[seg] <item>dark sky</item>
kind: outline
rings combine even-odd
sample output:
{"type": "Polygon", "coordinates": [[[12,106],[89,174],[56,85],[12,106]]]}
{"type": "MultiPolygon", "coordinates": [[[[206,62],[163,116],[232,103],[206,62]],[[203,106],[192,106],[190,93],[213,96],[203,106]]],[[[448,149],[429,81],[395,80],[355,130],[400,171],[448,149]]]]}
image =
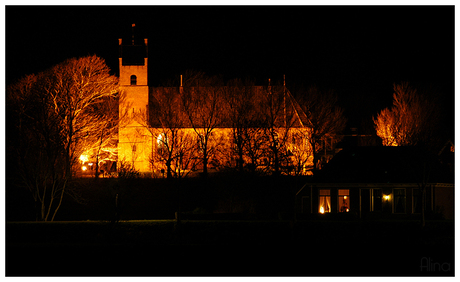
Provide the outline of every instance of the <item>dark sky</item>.
{"type": "Polygon", "coordinates": [[[321,87],[333,89],[337,94],[351,124],[359,125],[361,119],[369,119],[377,114],[379,110],[391,105],[393,83],[408,81],[417,86],[435,88],[443,98],[447,113],[453,114],[454,64],[454,7],[321,7],[317,6],[273,7],[254,6],[250,7],[116,7],[112,6],[82,7],[22,7],[6,6],[6,83],[11,83],[26,74],[42,71],[68,58],[95,54],[104,58],[115,74],[118,70],[118,38],[131,31],[131,24],[136,22],[136,28],[149,39],[149,78],[151,86],[158,86],[167,79],[176,79],[187,69],[201,70],[209,74],[221,74],[225,79],[251,77],[259,84],[266,84],[268,79],[281,82],[284,73],[288,87],[292,91],[315,84],[321,87]]]}

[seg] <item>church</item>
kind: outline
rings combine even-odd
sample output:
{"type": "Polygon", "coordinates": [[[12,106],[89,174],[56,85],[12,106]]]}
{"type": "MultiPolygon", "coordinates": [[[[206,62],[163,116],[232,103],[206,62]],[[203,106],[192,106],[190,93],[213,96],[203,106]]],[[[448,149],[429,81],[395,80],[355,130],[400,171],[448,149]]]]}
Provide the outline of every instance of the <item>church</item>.
{"type": "Polygon", "coordinates": [[[164,87],[150,87],[148,81],[148,38],[138,39],[133,35],[131,39],[119,39],[119,81],[120,91],[118,141],[118,169],[130,167],[145,177],[184,177],[232,168],[246,169],[268,173],[305,175],[310,173],[313,157],[312,151],[308,141],[309,131],[305,114],[284,84],[272,86],[269,79],[266,86],[213,84],[205,79],[180,76],[180,86],[164,87]]]}

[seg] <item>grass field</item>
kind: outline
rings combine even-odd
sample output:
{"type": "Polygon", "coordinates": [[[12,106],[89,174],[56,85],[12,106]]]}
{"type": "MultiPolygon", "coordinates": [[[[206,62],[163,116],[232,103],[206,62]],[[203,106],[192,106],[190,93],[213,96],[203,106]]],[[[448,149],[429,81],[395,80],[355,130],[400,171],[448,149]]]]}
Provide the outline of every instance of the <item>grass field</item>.
{"type": "Polygon", "coordinates": [[[311,221],[255,220],[185,220],[178,224],[173,220],[130,220],[113,224],[109,221],[8,222],[6,228],[6,275],[59,276],[77,275],[90,276],[107,276],[210,275],[303,276],[408,275],[413,276],[454,275],[454,236],[453,223],[445,221],[430,221],[422,231],[416,221],[311,221]],[[433,267],[423,268],[424,258],[429,259],[433,267]]]}

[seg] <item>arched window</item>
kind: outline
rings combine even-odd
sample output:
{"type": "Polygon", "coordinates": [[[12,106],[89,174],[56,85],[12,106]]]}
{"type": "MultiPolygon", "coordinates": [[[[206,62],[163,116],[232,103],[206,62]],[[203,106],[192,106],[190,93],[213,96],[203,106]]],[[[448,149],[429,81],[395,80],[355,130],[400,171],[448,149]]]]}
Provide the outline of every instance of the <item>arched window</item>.
{"type": "Polygon", "coordinates": [[[131,85],[137,85],[137,79],[136,75],[131,75],[130,79],[131,81],[131,85]]]}

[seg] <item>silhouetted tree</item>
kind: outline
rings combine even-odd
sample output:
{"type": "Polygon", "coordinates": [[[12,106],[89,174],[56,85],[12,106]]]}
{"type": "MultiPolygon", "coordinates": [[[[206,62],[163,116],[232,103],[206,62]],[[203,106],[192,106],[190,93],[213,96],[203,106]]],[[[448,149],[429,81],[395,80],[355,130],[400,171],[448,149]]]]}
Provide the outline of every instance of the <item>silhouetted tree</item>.
{"type": "Polygon", "coordinates": [[[49,95],[44,95],[42,90],[45,74],[41,73],[37,75],[29,75],[7,89],[7,103],[10,110],[9,117],[11,118],[10,123],[16,123],[16,130],[8,132],[14,136],[8,136],[16,142],[8,147],[14,152],[13,156],[17,164],[17,183],[30,191],[35,202],[36,208],[36,220],[48,220],[50,213],[54,210],[53,218],[59,207],[55,201],[61,201],[67,182],[64,171],[64,150],[61,139],[60,128],[54,123],[57,118],[54,112],[49,109],[54,103],[49,95]]]}
{"type": "Polygon", "coordinates": [[[223,125],[224,114],[222,111],[222,104],[224,103],[222,85],[220,79],[213,77],[208,77],[199,72],[187,72],[185,76],[185,84],[181,97],[183,110],[191,127],[195,131],[197,139],[203,167],[203,176],[207,177],[208,171],[208,165],[209,161],[217,151],[221,141],[222,136],[213,136],[214,130],[223,125]]]}
{"type": "Polygon", "coordinates": [[[151,164],[163,163],[166,168],[166,174],[167,178],[180,178],[184,177],[190,172],[194,170],[197,164],[197,146],[194,134],[185,128],[187,124],[187,116],[181,109],[181,103],[182,103],[180,91],[177,87],[165,87],[157,89],[153,94],[154,106],[152,109],[152,118],[148,121],[153,123],[154,127],[146,126],[152,135],[152,154],[150,160],[151,164]]]}
{"type": "Polygon", "coordinates": [[[248,159],[248,149],[251,149],[250,143],[254,141],[256,130],[253,130],[261,124],[257,124],[260,120],[254,104],[256,97],[256,89],[253,82],[249,81],[244,82],[239,79],[230,80],[225,88],[225,111],[227,114],[226,120],[231,128],[232,147],[228,153],[232,156],[232,160],[236,155],[236,167],[239,172],[243,171],[246,157],[248,159]]]}
{"type": "Polygon", "coordinates": [[[268,86],[265,95],[262,95],[259,106],[259,110],[261,113],[262,120],[260,124],[261,127],[264,131],[264,136],[267,143],[267,153],[273,174],[278,175],[281,173],[281,164],[287,160],[289,153],[286,146],[294,120],[291,111],[287,111],[286,106],[286,97],[285,88],[281,86],[271,87],[273,86],[268,86]]]}
{"type": "Polygon", "coordinates": [[[301,107],[307,118],[307,122],[306,126],[311,129],[309,141],[310,142],[313,154],[313,171],[315,172],[319,167],[319,155],[325,142],[321,142],[327,138],[333,138],[339,141],[341,132],[345,129],[346,119],[343,114],[343,110],[337,105],[337,97],[331,90],[327,91],[323,91],[316,86],[312,86],[298,97],[299,104],[301,107]]]}

